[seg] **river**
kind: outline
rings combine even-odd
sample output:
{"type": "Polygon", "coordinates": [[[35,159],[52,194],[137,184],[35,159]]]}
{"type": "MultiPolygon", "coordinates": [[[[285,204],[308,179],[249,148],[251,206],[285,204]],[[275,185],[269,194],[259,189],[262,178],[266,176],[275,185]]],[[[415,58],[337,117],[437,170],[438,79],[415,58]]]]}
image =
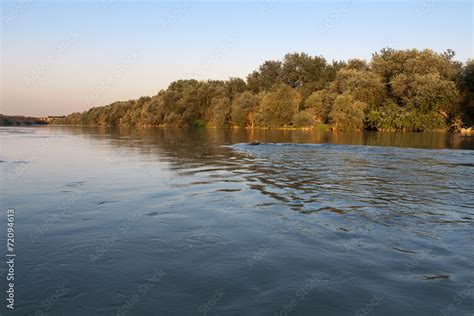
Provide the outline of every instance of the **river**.
{"type": "MultiPolygon", "coordinates": [[[[474,137],[442,133],[338,132],[277,130],[161,129],[132,129],[81,127],[1,127],[1,243],[6,244],[7,208],[15,209],[15,315],[414,315],[473,315],[474,305],[474,137]],[[248,145],[252,141],[260,141],[258,146],[248,145]]],[[[8,265],[2,266],[2,291],[5,295],[8,265]]],[[[7,303],[2,296],[2,311],[7,303]]]]}

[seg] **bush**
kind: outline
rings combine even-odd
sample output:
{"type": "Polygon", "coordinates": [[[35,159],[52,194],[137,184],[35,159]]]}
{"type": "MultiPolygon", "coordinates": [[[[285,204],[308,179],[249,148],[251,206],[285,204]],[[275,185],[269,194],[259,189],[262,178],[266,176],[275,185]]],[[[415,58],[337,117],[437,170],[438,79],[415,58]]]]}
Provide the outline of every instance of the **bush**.
{"type": "Polygon", "coordinates": [[[313,126],[314,122],[314,120],[312,114],[311,115],[310,111],[302,111],[294,116],[293,121],[295,126],[298,127],[309,127],[313,126]]]}
{"type": "Polygon", "coordinates": [[[372,129],[381,130],[401,130],[422,131],[436,129],[446,128],[446,118],[440,114],[434,111],[424,113],[418,110],[415,110],[397,105],[394,101],[388,99],[380,108],[375,111],[370,111],[367,117],[367,127],[372,129]]]}
{"type": "Polygon", "coordinates": [[[206,126],[206,121],[201,119],[199,119],[192,122],[192,127],[201,128],[206,126]]]}

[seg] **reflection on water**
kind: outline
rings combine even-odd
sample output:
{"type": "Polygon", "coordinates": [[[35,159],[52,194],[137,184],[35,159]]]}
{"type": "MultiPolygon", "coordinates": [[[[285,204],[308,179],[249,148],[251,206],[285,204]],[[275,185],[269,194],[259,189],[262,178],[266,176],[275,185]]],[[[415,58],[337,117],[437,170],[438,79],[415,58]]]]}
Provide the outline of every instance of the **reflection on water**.
{"type": "Polygon", "coordinates": [[[474,261],[474,157],[472,137],[439,133],[314,132],[254,130],[57,128],[1,128],[2,208],[15,207],[17,214],[18,261],[17,270],[22,286],[18,288],[18,313],[133,315],[155,314],[160,315],[334,315],[365,314],[469,315],[473,307],[474,261]],[[263,143],[258,146],[246,145],[255,139],[263,143]]]}

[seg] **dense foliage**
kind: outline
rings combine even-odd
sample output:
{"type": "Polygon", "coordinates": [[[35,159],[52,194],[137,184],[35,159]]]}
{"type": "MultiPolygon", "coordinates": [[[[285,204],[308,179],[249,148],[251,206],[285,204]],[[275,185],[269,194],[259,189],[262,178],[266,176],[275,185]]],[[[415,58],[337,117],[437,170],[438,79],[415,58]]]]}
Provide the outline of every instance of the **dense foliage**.
{"type": "Polygon", "coordinates": [[[474,62],[471,60],[464,64],[453,60],[454,54],[451,50],[441,54],[430,50],[403,50],[384,49],[374,54],[370,62],[355,59],[344,62],[327,62],[323,57],[297,53],[287,54],[282,61],[267,61],[245,79],[231,78],[226,81],[211,81],[181,80],[171,83],[167,89],[160,91],[157,95],[93,108],[82,113],[74,113],[53,122],[57,124],[129,126],[210,126],[223,127],[227,126],[242,127],[312,127],[316,124],[327,124],[336,129],[414,130],[458,128],[466,124],[472,124],[474,113],[474,62]]]}
{"type": "Polygon", "coordinates": [[[41,125],[48,124],[46,118],[28,117],[16,115],[6,115],[0,114],[0,126],[14,126],[35,125],[41,125]]]}

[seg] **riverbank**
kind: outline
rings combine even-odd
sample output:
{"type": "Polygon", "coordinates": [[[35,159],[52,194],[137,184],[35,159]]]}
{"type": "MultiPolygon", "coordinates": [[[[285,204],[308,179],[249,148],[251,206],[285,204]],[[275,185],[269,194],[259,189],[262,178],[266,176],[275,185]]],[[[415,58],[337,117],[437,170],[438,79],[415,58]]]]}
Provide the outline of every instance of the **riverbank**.
{"type": "Polygon", "coordinates": [[[293,126],[271,127],[258,127],[254,126],[250,127],[241,127],[235,126],[221,127],[210,125],[201,125],[197,126],[193,125],[189,126],[178,126],[162,124],[158,125],[92,125],[70,124],[64,124],[44,123],[49,126],[62,127],[84,127],[125,128],[165,128],[188,129],[211,129],[234,130],[265,130],[272,131],[270,130],[283,131],[315,131],[336,132],[340,131],[375,132],[404,132],[408,133],[413,132],[413,133],[434,132],[449,133],[467,135],[474,135],[474,127],[462,128],[456,130],[445,128],[447,129],[414,130],[404,129],[403,130],[391,129],[381,129],[377,130],[363,129],[338,129],[329,124],[317,124],[311,127],[297,127],[293,126]]]}

